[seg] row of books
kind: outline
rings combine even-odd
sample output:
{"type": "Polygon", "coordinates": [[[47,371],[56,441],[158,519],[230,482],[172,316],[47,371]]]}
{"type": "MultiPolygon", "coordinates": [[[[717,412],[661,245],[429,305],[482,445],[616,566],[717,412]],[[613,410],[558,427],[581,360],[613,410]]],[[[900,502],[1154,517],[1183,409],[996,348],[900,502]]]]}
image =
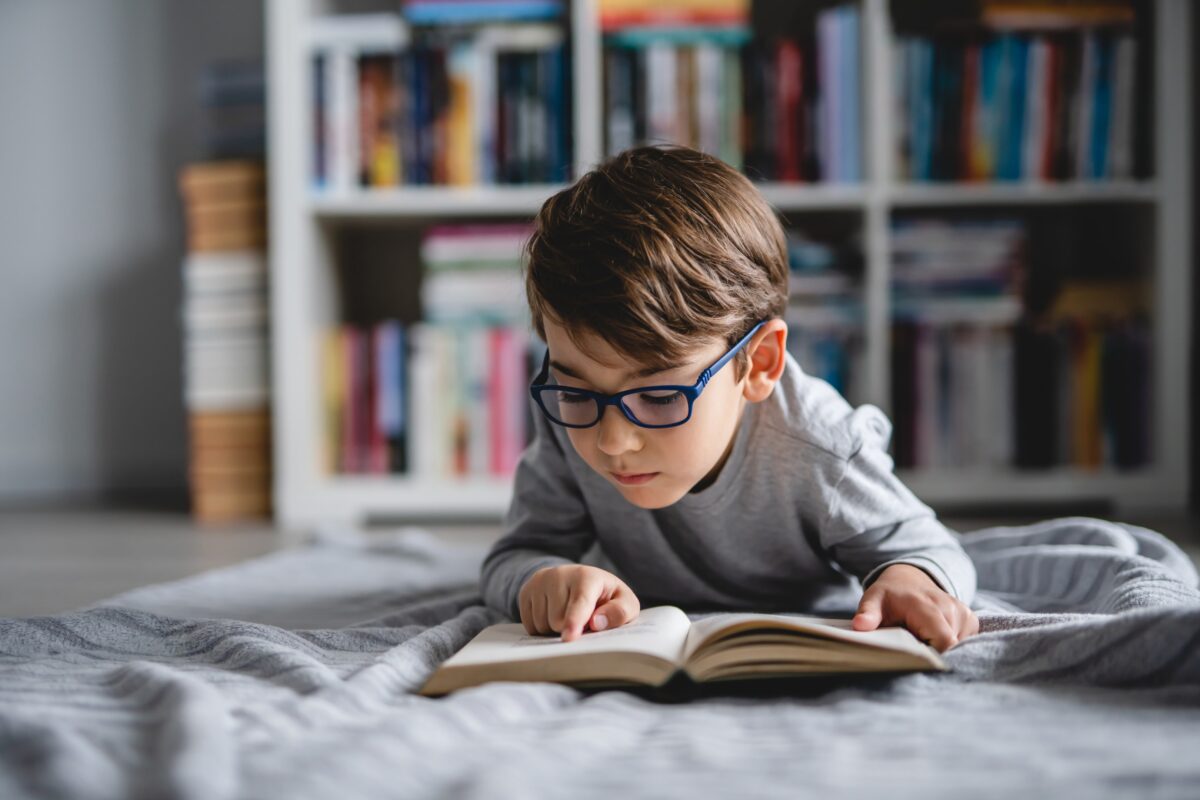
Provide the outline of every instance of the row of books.
{"type": "Polygon", "coordinates": [[[570,171],[571,103],[563,27],[552,22],[411,30],[397,15],[331,16],[314,22],[310,38],[313,78],[313,183],[319,190],[342,191],[366,187],[556,182],[567,181],[570,171]]]}
{"type": "Polygon", "coordinates": [[[861,311],[857,306],[834,306],[823,305],[810,308],[792,306],[787,313],[788,331],[787,350],[796,360],[805,374],[824,380],[852,403],[861,401],[865,384],[861,311]]]}
{"type": "Polygon", "coordinates": [[[1058,32],[1045,35],[1007,33],[981,38],[944,36],[937,38],[905,37],[897,43],[895,68],[900,177],[917,181],[1041,180],[1046,181],[1128,179],[1142,171],[1135,167],[1137,118],[1146,112],[1139,107],[1145,89],[1138,77],[1138,42],[1132,33],[1121,29],[1058,32]]]}
{"type": "Polygon", "coordinates": [[[858,236],[830,238],[826,236],[818,237],[798,229],[785,230],[788,253],[789,271],[789,296],[794,303],[819,303],[827,306],[853,301],[858,298],[860,280],[863,269],[863,258],[861,242],[858,236]]]}
{"type": "Polygon", "coordinates": [[[520,258],[522,247],[532,232],[529,224],[459,224],[433,226],[423,236],[420,252],[424,270],[420,288],[421,306],[424,319],[437,322],[484,321],[496,324],[526,324],[528,315],[520,258]]]}
{"type": "Polygon", "coordinates": [[[1150,463],[1151,342],[1147,323],[1141,318],[1098,320],[1081,317],[1047,322],[1024,320],[1013,326],[926,323],[912,320],[897,323],[893,330],[892,390],[895,461],[901,468],[1043,468],[1066,466],[1092,470],[1101,468],[1134,469],[1150,463]]]}
{"type": "Polygon", "coordinates": [[[762,180],[849,182],[861,180],[860,17],[856,5],[837,6],[818,13],[813,34],[802,39],[752,39],[747,19],[720,4],[674,15],[627,11],[605,25],[605,109],[607,149],[611,155],[639,143],[671,142],[702,149],[762,180]]]}
{"type": "MultiPolygon", "coordinates": [[[[1076,320],[1049,327],[954,324],[913,320],[896,323],[893,332],[893,446],[897,465],[902,468],[1041,467],[1055,466],[1136,468],[1149,462],[1149,336],[1144,322],[1096,325],[1076,320]]],[[[421,478],[503,477],[511,474],[529,435],[527,384],[542,350],[523,329],[463,324],[423,324],[406,328],[390,321],[371,329],[339,328],[326,339],[324,370],[328,468],[342,473],[402,473],[421,478]]],[[[862,367],[860,334],[853,328],[815,326],[792,324],[788,348],[806,373],[821,378],[853,401],[862,367]]]]}
{"type": "Polygon", "coordinates": [[[1009,328],[969,324],[948,325],[913,320],[894,324],[892,336],[892,389],[893,451],[897,467],[908,468],[1006,467],[1013,463],[1013,342],[1009,328]]]}
{"type": "Polygon", "coordinates": [[[193,515],[202,522],[223,522],[269,515],[271,508],[271,441],[268,291],[268,269],[265,251],[265,176],[261,161],[217,161],[189,165],[179,177],[187,218],[189,250],[183,266],[184,399],[189,418],[189,474],[193,515]]]}
{"type": "Polygon", "coordinates": [[[522,249],[535,230],[529,223],[481,223],[477,224],[446,224],[432,226],[425,231],[420,246],[420,259],[425,269],[434,272],[462,271],[475,273],[489,270],[520,271],[522,249]]]}
{"type": "Polygon", "coordinates": [[[393,320],[366,327],[343,325],[326,333],[323,345],[322,365],[326,468],[331,472],[354,474],[404,474],[419,479],[470,478],[503,478],[511,475],[530,433],[527,387],[534,361],[541,354],[525,327],[488,325],[483,323],[422,323],[407,326],[393,320]]]}
{"type": "Polygon", "coordinates": [[[1026,221],[1016,217],[956,218],[924,216],[899,218],[892,223],[890,237],[891,274],[893,295],[899,307],[911,299],[927,297],[1000,297],[1017,295],[1025,272],[1029,237],[1026,221]]]}
{"type": "Polygon", "coordinates": [[[1017,369],[1014,404],[1016,450],[1015,463],[1017,467],[1036,468],[1067,464],[1090,469],[1102,467],[1129,469],[1146,466],[1151,460],[1151,337],[1148,323],[1142,318],[1100,321],[1075,318],[1044,325],[1029,325],[1019,328],[1014,338],[1017,369]]]}

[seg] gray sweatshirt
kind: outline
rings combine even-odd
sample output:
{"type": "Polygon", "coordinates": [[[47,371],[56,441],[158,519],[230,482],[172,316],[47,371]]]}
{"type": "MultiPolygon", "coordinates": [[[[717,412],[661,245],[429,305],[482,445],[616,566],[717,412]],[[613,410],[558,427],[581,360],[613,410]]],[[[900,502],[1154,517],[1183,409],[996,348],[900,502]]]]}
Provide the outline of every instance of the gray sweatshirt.
{"type": "Polygon", "coordinates": [[[487,604],[519,620],[519,591],[531,574],[542,567],[585,561],[605,567],[627,583],[645,607],[667,603],[690,609],[802,610],[820,607],[823,595],[844,594],[856,578],[865,588],[887,566],[903,562],[923,569],[950,595],[969,605],[977,587],[975,569],[953,533],[895,477],[887,448],[892,425],[875,406],[851,407],[828,383],[807,375],[789,355],[782,378],[766,401],[747,405],[728,460],[713,483],[665,508],[650,511],[634,506],[578,456],[562,428],[534,412],[535,437],[517,465],[514,497],[506,519],[507,534],[495,544],[482,567],[482,593],[487,604]]]}

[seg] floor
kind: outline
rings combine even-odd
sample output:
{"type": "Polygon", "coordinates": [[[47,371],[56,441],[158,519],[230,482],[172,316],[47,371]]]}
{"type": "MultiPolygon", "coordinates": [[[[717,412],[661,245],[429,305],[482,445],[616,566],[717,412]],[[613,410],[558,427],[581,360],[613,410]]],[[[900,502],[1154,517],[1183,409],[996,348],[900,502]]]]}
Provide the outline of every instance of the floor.
{"type": "MultiPolygon", "coordinates": [[[[137,586],[166,581],[225,566],[281,549],[303,545],[307,535],[279,530],[266,523],[216,528],[199,528],[183,513],[107,508],[70,508],[66,509],[0,510],[0,617],[22,617],[58,613],[80,607],[137,586]]],[[[1124,519],[1162,532],[1185,548],[1200,566],[1200,517],[1175,515],[1124,519]]],[[[449,539],[486,542],[500,534],[499,525],[428,526],[449,539]]],[[[998,524],[1019,524],[1031,518],[963,517],[944,516],[947,525],[962,532],[998,524]]]]}

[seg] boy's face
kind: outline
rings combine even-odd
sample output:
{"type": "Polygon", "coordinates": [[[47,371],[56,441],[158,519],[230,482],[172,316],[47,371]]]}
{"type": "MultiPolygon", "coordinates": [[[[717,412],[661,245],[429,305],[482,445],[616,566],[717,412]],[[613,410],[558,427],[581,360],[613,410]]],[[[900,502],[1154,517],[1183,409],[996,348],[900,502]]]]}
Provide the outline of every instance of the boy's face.
{"type": "MultiPolygon", "coordinates": [[[[672,505],[700,483],[706,485],[716,477],[729,452],[744,409],[742,386],[746,379],[736,380],[734,364],[730,362],[715,375],[695,402],[690,420],[674,428],[648,429],[632,424],[616,406],[608,406],[600,422],[589,428],[567,428],[568,435],[578,454],[589,466],[615,486],[628,501],[641,508],[652,509],[672,505]]],[[[649,373],[600,338],[589,334],[581,337],[582,348],[576,345],[563,327],[546,318],[544,324],[551,361],[549,382],[609,394],[642,386],[671,384],[694,385],[701,372],[723,355],[729,346],[719,341],[698,344],[683,363],[666,370],[649,373]]]]}

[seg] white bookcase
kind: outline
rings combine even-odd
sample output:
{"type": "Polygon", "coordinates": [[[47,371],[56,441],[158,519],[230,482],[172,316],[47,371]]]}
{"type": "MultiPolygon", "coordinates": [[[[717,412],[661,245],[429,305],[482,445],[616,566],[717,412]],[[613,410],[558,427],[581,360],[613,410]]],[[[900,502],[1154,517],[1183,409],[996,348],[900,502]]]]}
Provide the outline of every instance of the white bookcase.
{"type": "MultiPolygon", "coordinates": [[[[973,185],[911,185],[894,181],[890,67],[892,34],[887,0],[861,0],[864,38],[865,183],[857,185],[764,185],[765,196],[781,211],[824,210],[861,213],[866,267],[864,279],[866,399],[888,410],[890,377],[889,223],[893,212],[911,208],[971,206],[1014,207],[1120,202],[1153,210],[1154,281],[1152,466],[1134,472],[1087,471],[1065,468],[1027,472],[1013,470],[901,472],[901,477],[922,499],[938,508],[953,504],[1114,501],[1120,509],[1179,509],[1186,504],[1188,488],[1189,364],[1191,276],[1190,3],[1186,0],[1156,0],[1153,37],[1155,83],[1153,145],[1157,177],[1149,182],[973,185]]],[[[404,518],[498,517],[507,506],[511,486],[503,481],[424,481],[401,477],[338,476],[325,473],[321,466],[319,333],[338,322],[331,231],[341,221],[365,220],[394,225],[422,225],[432,221],[534,214],[544,199],[561,187],[553,185],[367,190],[348,196],[315,195],[310,189],[311,93],[306,27],[315,16],[340,11],[339,3],[314,0],[269,0],[267,20],[270,85],[270,201],[275,427],[275,503],[281,524],[297,527],[327,521],[360,521],[373,516],[404,518]]],[[[575,175],[583,173],[602,158],[601,42],[593,0],[572,0],[575,175]]]]}

